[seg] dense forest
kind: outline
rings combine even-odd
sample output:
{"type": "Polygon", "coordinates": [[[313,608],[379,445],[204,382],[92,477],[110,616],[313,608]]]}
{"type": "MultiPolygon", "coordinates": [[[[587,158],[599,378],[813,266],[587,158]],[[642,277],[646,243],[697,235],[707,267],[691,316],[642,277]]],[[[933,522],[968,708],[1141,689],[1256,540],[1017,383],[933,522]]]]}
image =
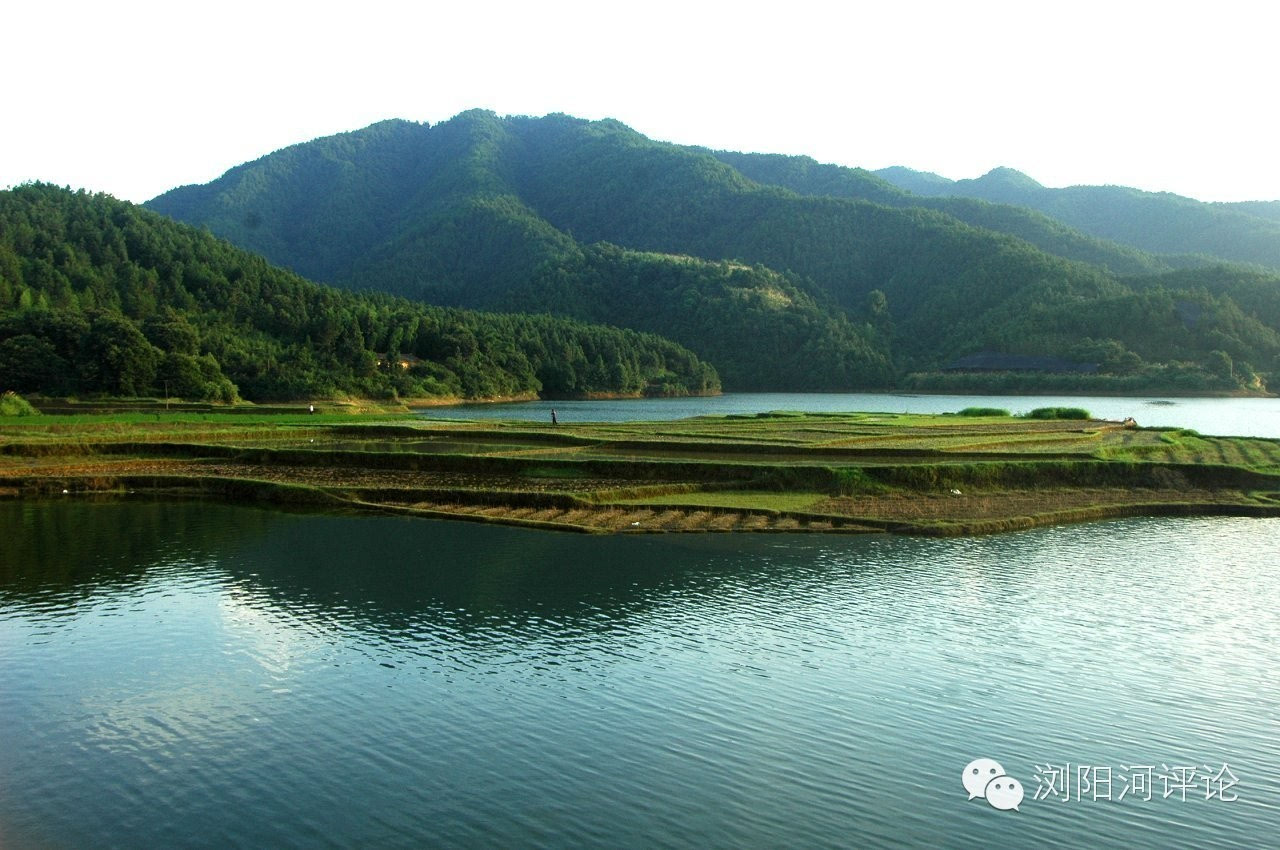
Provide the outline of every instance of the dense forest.
{"type": "Polygon", "coordinates": [[[1045,187],[1027,175],[1010,168],[998,168],[976,179],[953,181],[934,174],[896,167],[875,172],[881,177],[915,194],[970,198],[1033,209],[1067,225],[1094,236],[1155,253],[1197,254],[1222,261],[1256,264],[1280,271],[1280,217],[1275,202],[1224,204],[1206,203],[1174,194],[1148,192],[1121,186],[1074,186],[1058,189],[1045,187]]]}
{"type": "MultiPolygon", "coordinates": [[[[1188,255],[1159,255],[1090,235],[1029,208],[973,198],[909,191],[898,184],[932,186],[921,173],[895,168],[874,173],[861,169],[821,163],[808,157],[713,151],[714,156],[759,183],[783,187],[804,195],[866,200],[893,207],[917,207],[939,211],[973,226],[1017,237],[1052,255],[1097,266],[1120,275],[1147,274],[1210,264],[1205,258],[1188,255]]],[[[929,174],[945,185],[946,179],[929,174]]]]}
{"type": "Polygon", "coordinates": [[[1175,251],[1158,255],[1090,236],[1034,211],[964,198],[919,198],[866,171],[822,166],[804,158],[718,153],[654,141],[612,120],[590,122],[558,114],[535,119],[472,111],[435,126],[393,121],[291,147],[236,168],[209,185],[176,189],[150,202],[150,208],[201,226],[309,276],[351,289],[384,291],[431,303],[472,308],[542,311],[666,334],[718,367],[730,389],[855,389],[938,381],[998,384],[1010,377],[949,374],[958,357],[980,351],[1090,359],[1098,371],[1070,377],[1083,387],[1189,391],[1257,389],[1280,368],[1280,317],[1265,294],[1280,289],[1280,279],[1175,251]]]}
{"type": "Polygon", "coordinates": [[[682,347],[658,336],[542,315],[490,314],[428,306],[383,294],[351,294],[313,283],[205,232],[110,197],[29,184],[0,194],[0,389],[51,394],[166,395],[216,401],[323,398],[350,395],[373,398],[417,397],[576,396],[598,393],[681,395],[719,390],[715,369],[682,347]]]}
{"type": "Polygon", "coordinates": [[[886,327],[877,328],[869,309],[867,322],[853,323],[838,310],[824,310],[793,276],[779,274],[758,265],[753,267],[727,262],[714,263],[690,257],[640,253],[600,243],[586,248],[574,259],[541,267],[526,285],[514,287],[499,304],[507,310],[540,310],[659,333],[687,347],[714,364],[726,386],[742,391],[764,391],[785,388],[800,391],[832,391],[852,387],[887,388],[895,382],[886,327]]]}

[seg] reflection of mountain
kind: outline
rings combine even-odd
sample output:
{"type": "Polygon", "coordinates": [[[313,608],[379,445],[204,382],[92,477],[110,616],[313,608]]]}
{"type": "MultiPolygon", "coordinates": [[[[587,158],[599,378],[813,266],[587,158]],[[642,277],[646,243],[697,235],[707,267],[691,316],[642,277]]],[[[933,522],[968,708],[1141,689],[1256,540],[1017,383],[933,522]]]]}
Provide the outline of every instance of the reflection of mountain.
{"type": "Polygon", "coordinates": [[[224,521],[219,513],[227,508],[209,503],[140,500],[86,501],[80,498],[56,499],[0,502],[0,535],[4,556],[0,561],[0,602],[22,602],[38,598],[43,606],[72,605],[99,592],[115,590],[145,580],[152,568],[182,562],[205,565],[218,558],[218,553],[239,540],[259,535],[272,523],[273,513],[242,508],[233,522],[224,521]]]}
{"type": "Polygon", "coordinates": [[[475,524],[374,517],[356,519],[314,515],[275,525],[269,534],[246,544],[224,565],[239,586],[249,586],[295,617],[357,628],[371,637],[397,642],[418,637],[457,638],[472,645],[512,645],[512,641],[556,638],[627,629],[626,622],[637,612],[670,604],[694,604],[729,593],[747,577],[753,586],[764,580],[758,573],[741,569],[770,546],[760,538],[654,537],[557,534],[475,524]]]}
{"type": "MultiPolygon", "coordinates": [[[[568,640],[604,632],[625,632],[637,613],[658,608],[687,612],[774,584],[799,591],[812,582],[825,580],[818,561],[831,541],[753,536],[587,536],[415,519],[287,513],[203,502],[123,502],[91,504],[52,501],[0,504],[0,532],[18,543],[20,558],[0,570],[0,603],[72,608],[95,596],[154,578],[163,566],[168,579],[182,576],[185,564],[227,589],[226,601],[242,615],[250,607],[299,620],[318,632],[351,628],[376,641],[457,640],[472,647],[516,647],[524,641],[568,640]]],[[[873,541],[849,538],[841,540],[841,549],[853,553],[873,541]]]]}

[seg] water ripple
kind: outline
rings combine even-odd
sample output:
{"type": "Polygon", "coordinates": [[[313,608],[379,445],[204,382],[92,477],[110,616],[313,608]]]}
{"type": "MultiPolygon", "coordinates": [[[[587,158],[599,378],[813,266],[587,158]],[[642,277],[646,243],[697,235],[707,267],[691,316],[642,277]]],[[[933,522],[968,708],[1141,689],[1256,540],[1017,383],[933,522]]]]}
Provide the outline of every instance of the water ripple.
{"type": "MultiPolygon", "coordinates": [[[[81,563],[27,566],[0,581],[0,836],[6,847],[76,845],[691,846],[1251,844],[1280,832],[1280,691],[1272,661],[1280,638],[1280,522],[1254,519],[1134,520],[963,540],[799,536],[761,538],[585,538],[445,523],[282,514],[195,504],[138,516],[119,509],[112,523],[133,529],[149,518],[184,530],[179,542],[159,534],[151,551],[103,535],[81,563]],[[960,789],[959,768],[978,755],[995,758],[1034,792],[1038,765],[1231,764],[1242,801],[1024,801],[1021,813],[1000,813],[960,789]]],[[[53,526],[98,522],[100,506],[59,506],[53,526]]],[[[0,531],[20,519],[0,504],[0,531]]]]}

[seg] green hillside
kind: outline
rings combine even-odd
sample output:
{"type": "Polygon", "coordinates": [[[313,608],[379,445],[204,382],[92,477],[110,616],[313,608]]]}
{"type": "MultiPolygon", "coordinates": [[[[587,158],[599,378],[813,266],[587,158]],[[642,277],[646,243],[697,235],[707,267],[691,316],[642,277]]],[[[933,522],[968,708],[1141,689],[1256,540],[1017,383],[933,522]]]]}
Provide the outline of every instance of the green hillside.
{"type": "Polygon", "coordinates": [[[1280,223],[1274,202],[1210,204],[1169,193],[1154,193],[1121,186],[1075,186],[1057,189],[1045,187],[1030,177],[1011,168],[997,168],[977,179],[952,181],[939,176],[892,167],[875,173],[883,178],[917,194],[964,197],[1030,208],[1091,235],[1158,254],[1197,254],[1229,262],[1256,264],[1280,271],[1280,223]]]}
{"type": "Polygon", "coordinates": [[[1213,206],[1244,213],[1278,222],[1280,222],[1280,201],[1248,201],[1244,202],[1224,203],[1213,204],[1213,206]]]}
{"type": "Polygon", "coordinates": [[[782,275],[758,265],[753,267],[727,262],[713,263],[691,257],[641,253],[602,243],[586,248],[573,261],[540,269],[529,283],[511,290],[499,306],[515,310],[546,310],[591,321],[605,321],[665,335],[714,362],[726,386],[739,390],[764,391],[784,387],[799,391],[827,391],[858,387],[891,387],[895,377],[889,353],[888,327],[876,327],[874,320],[855,324],[837,310],[824,310],[793,276],[782,275]]]}
{"type": "Polygon", "coordinates": [[[716,371],[684,348],[657,336],[544,316],[481,313],[427,306],[382,294],[352,294],[315,284],[206,233],[113,198],[30,184],[0,195],[0,390],[62,394],[168,395],[201,400],[325,398],[346,395],[374,398],[415,397],[570,396],[596,393],[675,394],[715,392],[719,387],[716,371]]]}
{"type": "Polygon", "coordinates": [[[928,197],[947,184],[945,178],[913,172],[888,178],[860,169],[820,163],[808,157],[716,151],[715,156],[759,183],[784,187],[804,195],[859,199],[896,207],[919,207],[942,212],[968,224],[1023,239],[1046,253],[1098,266],[1120,275],[1150,274],[1199,263],[1195,258],[1155,256],[1131,247],[1090,236],[1028,208],[961,197],[928,197]],[[927,177],[935,178],[939,183],[931,183],[927,177]],[[918,175],[921,182],[913,181],[913,175],[918,175]]]}
{"type": "Polygon", "coordinates": [[[1072,379],[1095,389],[1123,387],[1224,390],[1257,385],[1253,377],[1275,371],[1277,316],[1242,312],[1230,284],[1211,298],[1197,289],[1203,278],[1169,278],[1167,298],[1145,297],[1180,262],[1088,237],[1034,212],[966,199],[916,199],[867,172],[821,166],[802,158],[720,154],[653,141],[615,121],[590,122],[562,115],[505,118],[474,110],[432,127],[396,121],[295,146],[233,170],[207,186],[178,188],[149,203],[154,210],[180,217],[340,287],[381,290],[445,305],[553,312],[665,333],[722,369],[727,387],[739,389],[850,389],[882,386],[910,372],[934,373],[963,355],[992,349],[1008,354],[1069,356],[1098,351],[1099,373],[1072,379]],[[1108,321],[1120,302],[1131,305],[1130,322],[1108,321]],[[1139,293],[1120,274],[1142,277],[1144,297],[1128,302],[1139,293]],[[1251,368],[1223,370],[1221,353],[1251,368]],[[341,228],[348,218],[357,221],[348,239],[341,228]]]}

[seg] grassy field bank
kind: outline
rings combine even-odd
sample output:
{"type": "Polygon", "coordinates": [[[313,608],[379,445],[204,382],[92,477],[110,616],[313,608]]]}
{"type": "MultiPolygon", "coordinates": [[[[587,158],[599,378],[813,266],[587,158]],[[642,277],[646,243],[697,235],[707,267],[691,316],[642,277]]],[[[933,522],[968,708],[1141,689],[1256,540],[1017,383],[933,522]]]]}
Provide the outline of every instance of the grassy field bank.
{"type": "Polygon", "coordinates": [[[1208,437],[1184,430],[1144,429],[1091,419],[1023,419],[997,415],[821,414],[781,413],[636,423],[443,422],[389,412],[309,414],[305,408],[170,410],[140,403],[122,411],[60,413],[0,419],[0,496],[74,498],[87,493],[170,493],[384,511],[587,532],[759,531],[890,532],[938,535],[985,533],[1119,516],[1215,514],[1280,516],[1280,440],[1208,437]]]}

